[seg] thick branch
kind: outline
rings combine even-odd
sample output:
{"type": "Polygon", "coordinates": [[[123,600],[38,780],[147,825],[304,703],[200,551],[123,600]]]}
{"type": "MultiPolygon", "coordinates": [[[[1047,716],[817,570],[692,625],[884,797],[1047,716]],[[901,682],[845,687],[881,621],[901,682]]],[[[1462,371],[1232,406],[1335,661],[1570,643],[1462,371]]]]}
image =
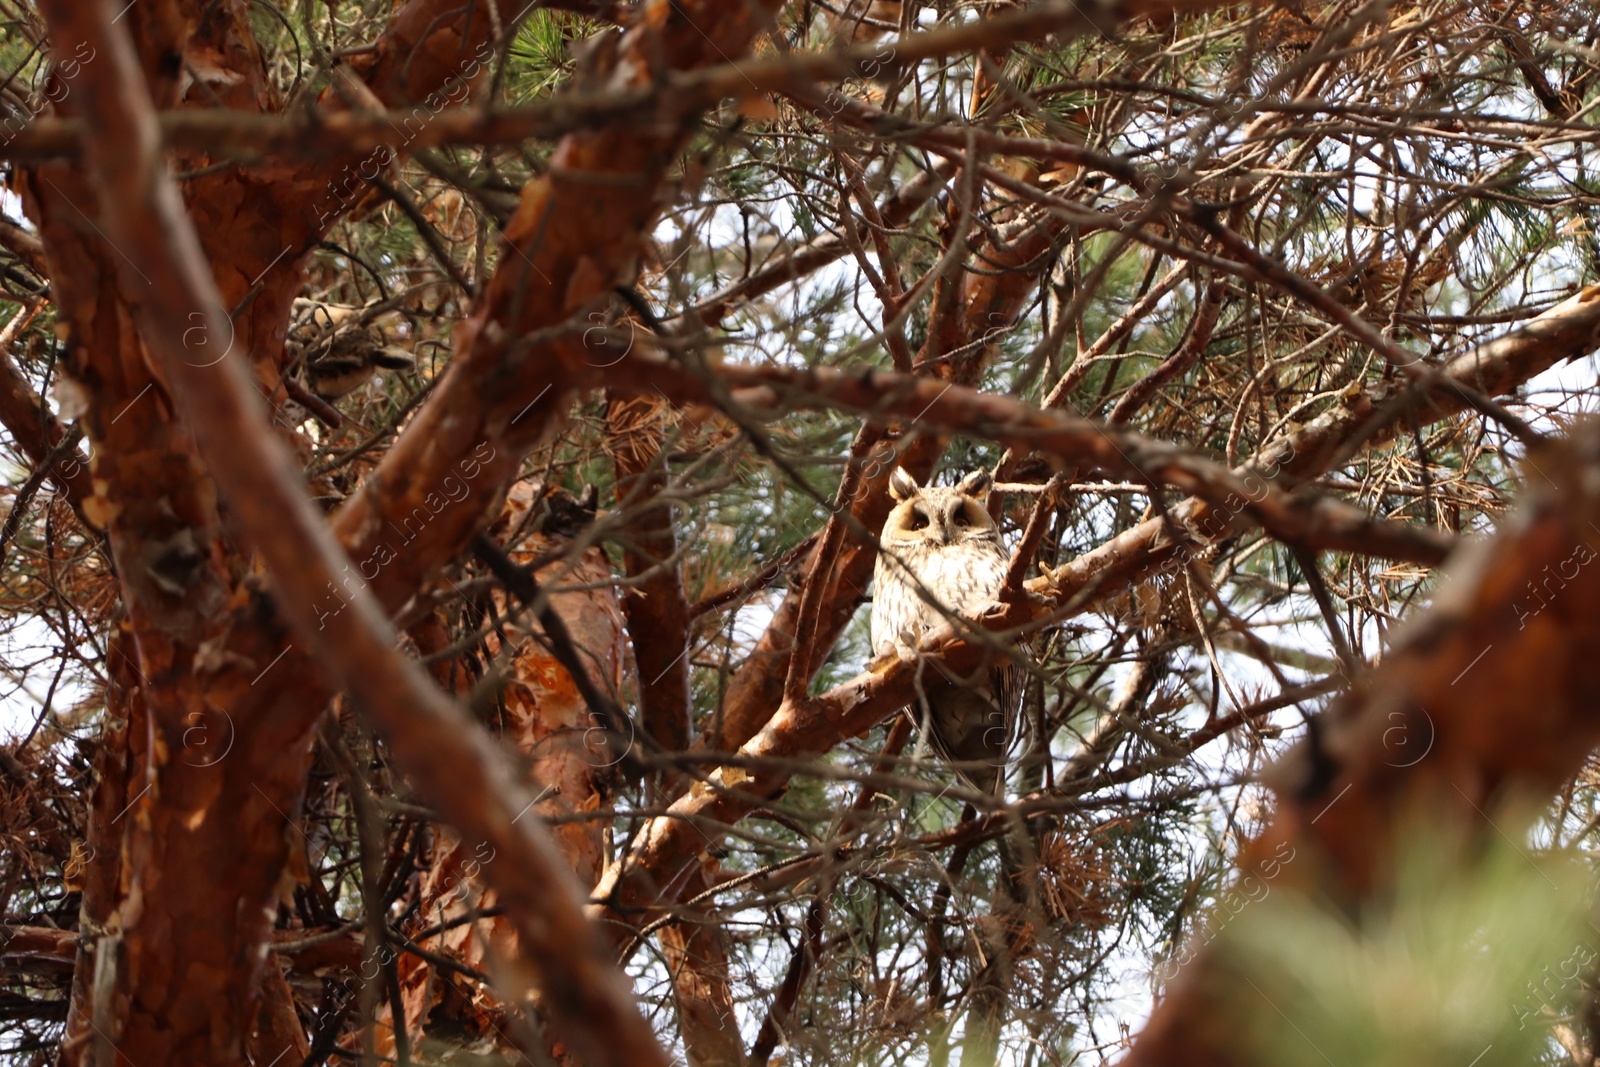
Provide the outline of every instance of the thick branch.
{"type": "MultiPolygon", "coordinates": [[[[947,247],[938,267],[933,328],[916,358],[926,378],[934,387],[975,385],[992,354],[994,337],[1015,323],[1036,290],[1044,254],[1063,232],[1057,220],[1030,215],[1010,223],[1009,244],[993,248],[985,235],[973,238],[969,260],[959,258],[959,249],[947,247]]],[[[844,544],[823,580],[831,583],[825,594],[815,598],[815,616],[808,626],[813,652],[831,647],[864,598],[876,557],[876,546],[861,534],[880,529],[892,504],[887,491],[888,476],[896,462],[921,480],[930,473],[944,445],[939,438],[914,432],[921,419],[912,411],[912,431],[894,441],[872,425],[857,436],[829,525],[843,528],[844,544]]],[[[793,635],[799,632],[803,591],[790,591],[743,668],[734,676],[723,704],[723,731],[715,747],[736,749],[764,725],[782,700],[781,687],[789,672],[793,635]]],[[[979,185],[969,178],[957,196],[976,205],[979,185]]],[[[824,543],[830,535],[826,526],[817,543],[824,543]]],[[[699,385],[686,379],[683,383],[691,392],[699,385]]],[[[815,569],[815,553],[807,564],[815,569]]]]}
{"type": "Polygon", "coordinates": [[[156,279],[136,305],[143,333],[168,375],[205,458],[229,500],[240,528],[265,558],[283,610],[301,643],[318,650],[326,670],[370,715],[419,792],[465,833],[495,847],[498,858],[487,870],[542,979],[553,1023],[593,1062],[623,1065],[667,1062],[602,944],[577,907],[582,891],[547,833],[535,820],[517,821],[531,801],[500,750],[460,707],[437,690],[418,665],[397,655],[398,637],[374,597],[363,589],[351,593],[350,611],[321,609],[316,602],[350,564],[303,490],[294,457],[269,429],[264,409],[240,361],[196,360],[184,332],[198,313],[214,336],[227,336],[227,318],[196,237],[161,156],[154,115],[131,43],[114,25],[112,8],[106,3],[47,3],[53,33],[62,41],[87,41],[102,58],[82,76],[90,141],[89,166],[101,200],[106,230],[145,277],[156,279]]]}
{"type": "MultiPolygon", "coordinates": [[[[896,662],[882,665],[821,696],[798,703],[786,702],[759,733],[739,750],[739,766],[723,766],[673,805],[668,815],[652,820],[636,837],[634,849],[609,867],[595,894],[606,912],[626,922],[653,903],[656,887],[666,884],[705,846],[710,826],[733,823],[786,785],[793,759],[825,752],[844,739],[868,729],[914,698],[916,664],[896,662]]],[[[1168,538],[1169,524],[1155,518],[1133,528],[1030,585],[1032,591],[1050,600],[1007,606],[1000,614],[981,620],[984,630],[1022,627],[1086,608],[1092,594],[1102,598],[1177,555],[1183,545],[1168,538]]],[[[1446,369],[1478,388],[1509,388],[1563,359],[1585,355],[1600,343],[1600,287],[1591,287],[1519,330],[1455,359],[1446,369]]],[[[1290,439],[1265,448],[1255,463],[1306,478],[1319,472],[1331,454],[1370,422],[1382,430],[1402,412],[1392,404],[1375,420],[1373,411],[1400,389],[1384,382],[1310,423],[1290,439]]],[[[924,648],[939,646],[952,673],[969,670],[983,658],[981,647],[961,642],[940,647],[947,632],[930,636],[924,648]]],[[[1212,512],[1205,503],[1192,499],[1168,511],[1189,521],[1202,520],[1212,512]]],[[[1439,404],[1419,414],[1435,419],[1453,413],[1446,393],[1439,404]]],[[[1103,448],[1081,436],[1077,440],[1091,452],[1103,448]]]]}
{"type": "MultiPolygon", "coordinates": [[[[1389,900],[1404,825],[1421,812],[1489,841],[1520,837],[1521,828],[1494,826],[1503,798],[1548,795],[1580,767],[1600,734],[1593,695],[1600,687],[1600,618],[1591,607],[1600,595],[1600,485],[1600,423],[1590,419],[1567,441],[1541,451],[1528,497],[1496,536],[1477,542],[1451,566],[1433,606],[1413,621],[1382,663],[1321,718],[1317,744],[1308,743],[1276,770],[1278,801],[1274,822],[1246,857],[1264,858],[1287,844],[1306,857],[1287,867],[1272,891],[1327,897],[1357,913],[1360,902],[1389,900]]],[[[1169,988],[1127,1062],[1131,1064],[1235,1064],[1249,1060],[1229,1022],[1238,1004],[1259,1003],[1246,975],[1205,951],[1169,988]]]]}
{"type": "Polygon", "coordinates": [[[686,751],[690,742],[691,712],[688,655],[690,636],[688,605],[679,570],[675,515],[671,506],[652,501],[667,487],[667,470],[662,448],[670,406],[659,396],[612,399],[607,408],[607,451],[614,463],[617,502],[632,518],[625,535],[623,562],[626,574],[637,581],[622,598],[638,674],[640,715],[645,728],[665,752],[686,751]]]}
{"type": "MultiPolygon", "coordinates": [[[[1330,497],[1290,495],[1248,468],[1235,472],[1202,457],[1147,438],[1058,411],[1042,410],[1007,397],[891,372],[845,373],[826,368],[808,369],[727,365],[717,371],[738,402],[768,415],[825,405],[859,412],[878,422],[907,417],[940,431],[987,437],[1020,452],[1030,451],[1053,458],[1060,468],[1083,464],[1194,494],[1214,505],[1208,514],[1195,516],[1199,530],[1208,537],[1217,537],[1246,516],[1278,539],[1319,548],[1429,564],[1442,563],[1454,540],[1428,528],[1373,519],[1360,509],[1330,497]]],[[[681,402],[710,400],[694,377],[674,374],[663,364],[652,370],[640,369],[640,387],[659,389],[681,402]]]]}
{"type": "MultiPolygon", "coordinates": [[[[533,138],[552,138],[608,125],[645,128],[667,121],[676,122],[726,98],[806,90],[816,82],[863,76],[889,78],[923,61],[1049,37],[1101,32],[1138,15],[1219,7],[1217,0],[1093,0],[1048,0],[980,20],[908,35],[889,48],[874,43],[836,51],[738,61],[678,74],[654,84],[571,91],[537,104],[497,112],[470,110],[432,113],[412,131],[413,112],[323,114],[280,118],[225,110],[164,113],[157,119],[168,146],[253,159],[261,155],[309,159],[395,147],[397,129],[407,129],[407,150],[453,144],[515,144],[533,138]]],[[[418,100],[470,58],[460,49],[424,50],[428,62],[415,62],[421,27],[437,32],[431,3],[414,3],[399,15],[382,48],[391,62],[372,73],[369,85],[380,101],[418,100]]],[[[76,156],[83,127],[75,120],[39,119],[0,147],[0,159],[41,160],[76,156]]],[[[454,34],[437,33],[438,38],[454,41],[454,34]]]]}

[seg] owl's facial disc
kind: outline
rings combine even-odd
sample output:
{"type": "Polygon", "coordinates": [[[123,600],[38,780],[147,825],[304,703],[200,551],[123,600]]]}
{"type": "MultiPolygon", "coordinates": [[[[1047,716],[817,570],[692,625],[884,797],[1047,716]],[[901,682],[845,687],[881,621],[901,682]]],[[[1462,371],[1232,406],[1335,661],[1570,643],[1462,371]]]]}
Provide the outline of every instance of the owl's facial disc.
{"type": "Polygon", "coordinates": [[[944,518],[933,506],[920,505],[913,508],[909,520],[910,529],[921,533],[919,540],[931,541],[937,544],[949,544],[948,528],[944,518]]]}

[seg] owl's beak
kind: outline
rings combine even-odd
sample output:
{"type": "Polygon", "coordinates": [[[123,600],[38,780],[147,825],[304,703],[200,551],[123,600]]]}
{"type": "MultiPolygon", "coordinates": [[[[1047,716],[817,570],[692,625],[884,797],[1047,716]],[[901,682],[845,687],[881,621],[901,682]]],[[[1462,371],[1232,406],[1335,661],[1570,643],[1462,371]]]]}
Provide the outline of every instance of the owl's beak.
{"type": "Polygon", "coordinates": [[[936,521],[930,524],[930,533],[939,545],[944,546],[950,544],[949,530],[948,525],[942,521],[936,521]]]}

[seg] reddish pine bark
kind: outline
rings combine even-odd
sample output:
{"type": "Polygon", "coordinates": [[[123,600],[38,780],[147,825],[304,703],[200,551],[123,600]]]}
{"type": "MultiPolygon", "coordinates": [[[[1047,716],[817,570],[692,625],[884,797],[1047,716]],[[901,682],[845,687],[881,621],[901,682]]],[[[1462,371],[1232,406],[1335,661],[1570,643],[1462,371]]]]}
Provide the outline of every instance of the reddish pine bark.
{"type": "MultiPolygon", "coordinates": [[[[1273,822],[1241,860],[1245,869],[1264,868],[1274,856],[1295,855],[1272,883],[1274,893],[1294,894],[1350,913],[1381,911],[1392,898],[1403,831],[1425,825],[1465,872],[1484,848],[1518,838],[1525,827],[1507,820],[1537,814],[1527,800],[1546,797],[1577,772],[1600,737],[1600,618],[1592,608],[1600,594],[1600,503],[1600,421],[1590,418],[1565,439],[1529,455],[1540,474],[1528,481],[1528,494],[1496,535],[1473,543],[1445,570],[1434,605],[1414,618],[1378,668],[1361,676],[1323,718],[1323,734],[1274,771],[1278,798],[1273,822]]],[[[1127,1060],[1128,1064],[1226,1065],[1258,1062],[1241,1039],[1240,1005],[1260,1006],[1248,974],[1209,948],[1173,981],[1127,1060]]]]}
{"type": "MultiPolygon", "coordinates": [[[[489,656],[510,655],[499,734],[527,760],[529,782],[544,797],[523,816],[553,821],[552,831],[564,858],[586,888],[595,884],[603,864],[603,841],[610,820],[598,814],[606,804],[605,783],[614,776],[614,754],[602,734],[602,724],[550,650],[538,622],[523,615],[520,621],[501,630],[512,643],[508,651],[494,631],[484,639],[489,656]]],[[[543,566],[535,578],[546,587],[585,583],[597,588],[551,594],[551,605],[584,657],[589,680],[604,693],[620,696],[627,648],[617,594],[604,586],[611,574],[610,561],[598,546],[583,548],[560,532],[541,532],[525,540],[510,556],[520,565],[555,555],[560,562],[543,566]]],[[[517,1054],[517,1019],[508,1016],[502,996],[506,992],[410,953],[396,954],[407,1025],[413,1047],[426,1040],[478,1051],[517,1054]]],[[[498,904],[493,888],[485,889],[485,869],[495,863],[494,849],[447,832],[440,839],[423,877],[419,930],[498,904]]],[[[516,975],[522,955],[513,922],[502,914],[455,927],[422,945],[484,975],[516,975]]],[[[518,528],[530,509],[550,498],[524,481],[515,485],[495,532],[518,528]]],[[[496,593],[499,617],[510,618],[517,606],[496,593]]],[[[379,1051],[393,1055],[392,1036],[386,1036],[379,1051]]],[[[576,508],[569,497],[559,502],[564,511],[576,508]]]]}

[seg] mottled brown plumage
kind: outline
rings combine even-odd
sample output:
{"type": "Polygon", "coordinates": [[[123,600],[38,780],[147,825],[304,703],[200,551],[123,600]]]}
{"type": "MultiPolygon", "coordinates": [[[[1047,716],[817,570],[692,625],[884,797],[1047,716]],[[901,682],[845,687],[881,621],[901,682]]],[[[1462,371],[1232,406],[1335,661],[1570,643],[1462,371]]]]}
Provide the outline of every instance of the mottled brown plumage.
{"type": "MultiPolygon", "coordinates": [[[[909,647],[953,617],[973,619],[997,599],[1010,559],[984,503],[992,481],[985,471],[967,474],[956,487],[921,487],[901,468],[890,479],[890,491],[898,502],[881,531],[871,623],[873,654],[882,656],[909,647]]],[[[1003,790],[1004,767],[1014,733],[1023,675],[1011,662],[996,659],[969,677],[955,678],[932,666],[921,676],[919,703],[907,709],[936,754],[955,765],[962,777],[982,792],[997,793],[1003,790]]]]}
{"type": "Polygon", "coordinates": [[[286,350],[311,393],[327,401],[345,396],[368,382],[379,369],[404,370],[415,368],[415,358],[401,347],[387,344],[384,334],[372,321],[368,309],[328,304],[301,298],[294,300],[294,318],[286,338],[286,350]]]}

